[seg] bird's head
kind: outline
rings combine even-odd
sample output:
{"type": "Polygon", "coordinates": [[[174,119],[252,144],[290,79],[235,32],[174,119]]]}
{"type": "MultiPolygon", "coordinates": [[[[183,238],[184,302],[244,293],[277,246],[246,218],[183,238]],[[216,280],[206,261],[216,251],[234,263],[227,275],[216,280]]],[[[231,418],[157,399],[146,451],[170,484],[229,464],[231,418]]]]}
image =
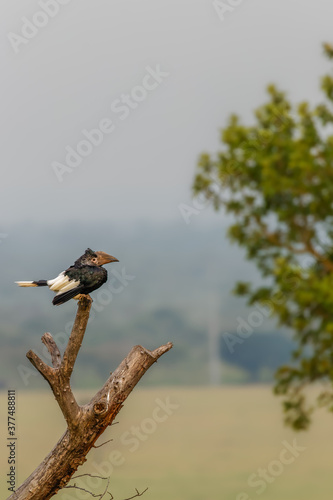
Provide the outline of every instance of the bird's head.
{"type": "Polygon", "coordinates": [[[119,262],[118,259],[102,251],[95,251],[95,252],[88,248],[82,256],[77,260],[75,264],[83,265],[100,266],[112,262],[119,262]]]}
{"type": "Polygon", "coordinates": [[[92,261],[94,265],[101,266],[108,263],[114,262],[118,262],[120,261],[116,258],[102,251],[96,251],[95,253],[97,256],[97,258],[93,257],[92,261]]]}

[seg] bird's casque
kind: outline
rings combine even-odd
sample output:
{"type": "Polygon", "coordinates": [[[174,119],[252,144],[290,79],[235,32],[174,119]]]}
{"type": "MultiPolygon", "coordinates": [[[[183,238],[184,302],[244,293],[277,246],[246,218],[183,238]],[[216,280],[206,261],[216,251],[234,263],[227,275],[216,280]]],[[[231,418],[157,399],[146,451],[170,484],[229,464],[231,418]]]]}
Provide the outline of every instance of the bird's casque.
{"type": "Polygon", "coordinates": [[[76,260],[74,264],[64,271],[59,274],[56,278],[50,280],[28,281],[17,281],[16,283],[22,287],[30,287],[47,286],[57,294],[52,301],[54,305],[59,305],[64,303],[72,298],[76,298],[80,294],[88,294],[102,286],[107,280],[107,271],[101,266],[111,262],[118,262],[118,259],[104,252],[100,251],[95,252],[88,248],[83,255],[76,260]]]}

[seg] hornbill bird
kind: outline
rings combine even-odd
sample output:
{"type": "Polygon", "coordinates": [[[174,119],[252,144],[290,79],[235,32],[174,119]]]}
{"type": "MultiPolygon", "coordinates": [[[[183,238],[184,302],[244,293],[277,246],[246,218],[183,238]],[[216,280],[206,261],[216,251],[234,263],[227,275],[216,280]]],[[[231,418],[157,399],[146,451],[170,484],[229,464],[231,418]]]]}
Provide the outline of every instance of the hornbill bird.
{"type": "Polygon", "coordinates": [[[93,252],[89,247],[83,255],[76,260],[74,264],[64,271],[59,274],[56,278],[50,280],[28,281],[17,281],[16,283],[22,287],[31,287],[48,286],[53,291],[57,293],[52,302],[55,305],[63,304],[72,298],[76,298],[80,294],[88,294],[102,286],[107,280],[107,270],[100,266],[112,262],[119,262],[118,259],[102,251],[93,252]]]}

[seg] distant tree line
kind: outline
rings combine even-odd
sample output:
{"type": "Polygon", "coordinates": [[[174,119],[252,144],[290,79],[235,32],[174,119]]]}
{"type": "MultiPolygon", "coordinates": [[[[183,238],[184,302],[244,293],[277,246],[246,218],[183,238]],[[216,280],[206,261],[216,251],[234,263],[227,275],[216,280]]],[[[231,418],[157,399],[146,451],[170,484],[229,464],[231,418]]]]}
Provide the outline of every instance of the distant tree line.
{"type": "Polygon", "coordinates": [[[270,333],[257,333],[253,332],[251,336],[238,343],[231,348],[223,333],[220,338],[220,348],[219,353],[222,361],[229,364],[242,369],[247,372],[248,378],[248,382],[265,382],[273,380],[274,373],[278,367],[288,362],[290,359],[292,352],[296,345],[291,339],[286,336],[276,332],[270,333]]]}

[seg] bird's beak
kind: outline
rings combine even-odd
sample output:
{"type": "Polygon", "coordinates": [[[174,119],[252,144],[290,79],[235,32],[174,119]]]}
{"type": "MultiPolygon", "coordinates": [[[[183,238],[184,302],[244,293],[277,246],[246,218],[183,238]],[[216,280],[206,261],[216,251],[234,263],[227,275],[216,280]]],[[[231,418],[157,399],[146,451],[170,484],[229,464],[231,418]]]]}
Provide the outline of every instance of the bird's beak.
{"type": "Polygon", "coordinates": [[[116,258],[102,251],[98,251],[94,253],[96,253],[98,257],[98,265],[101,266],[108,263],[113,262],[118,262],[120,261],[116,258]]]}

